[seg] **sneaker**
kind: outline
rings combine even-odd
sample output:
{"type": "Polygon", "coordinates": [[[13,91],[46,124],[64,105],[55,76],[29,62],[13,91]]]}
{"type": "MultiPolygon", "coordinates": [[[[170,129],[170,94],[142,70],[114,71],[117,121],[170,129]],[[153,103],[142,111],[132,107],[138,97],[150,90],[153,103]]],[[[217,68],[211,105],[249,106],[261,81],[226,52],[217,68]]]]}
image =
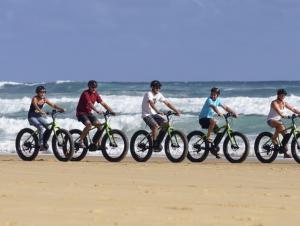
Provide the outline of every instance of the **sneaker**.
{"type": "Polygon", "coordinates": [[[212,145],[210,151],[217,159],[220,159],[221,158],[219,154],[218,153],[220,149],[218,148],[220,147],[216,147],[212,145]]]}
{"type": "Polygon", "coordinates": [[[284,152],[284,158],[293,158],[286,152],[284,152]]]}
{"type": "Polygon", "coordinates": [[[160,144],[161,145],[153,145],[153,152],[160,152],[163,148],[164,147],[160,144]]]}
{"type": "Polygon", "coordinates": [[[49,145],[46,143],[45,142],[42,146],[44,150],[48,150],[49,149],[49,145]]]}
{"type": "Polygon", "coordinates": [[[51,152],[47,150],[49,149],[43,145],[40,145],[39,150],[39,152],[46,154],[49,154],[51,152]]]}

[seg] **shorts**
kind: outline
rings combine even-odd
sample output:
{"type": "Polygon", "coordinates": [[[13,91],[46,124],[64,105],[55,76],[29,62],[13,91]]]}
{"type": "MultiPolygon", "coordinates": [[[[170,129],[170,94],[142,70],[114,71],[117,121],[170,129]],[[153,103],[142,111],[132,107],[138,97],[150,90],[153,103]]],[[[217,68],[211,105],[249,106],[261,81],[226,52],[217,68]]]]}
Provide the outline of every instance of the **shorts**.
{"type": "Polygon", "coordinates": [[[78,121],[83,122],[81,123],[86,124],[87,121],[90,121],[92,124],[93,125],[97,123],[98,121],[98,120],[94,114],[90,113],[89,114],[81,115],[77,116],[78,121]]]}
{"type": "Polygon", "coordinates": [[[200,118],[199,121],[199,123],[203,129],[208,129],[210,124],[210,118],[200,118]]]}
{"type": "Polygon", "coordinates": [[[267,121],[267,123],[271,128],[275,128],[276,127],[272,125],[272,121],[276,121],[280,123],[280,124],[284,124],[283,123],[281,120],[277,120],[271,119],[267,121]]]}
{"type": "Polygon", "coordinates": [[[156,127],[160,126],[167,121],[164,118],[158,114],[154,114],[156,115],[150,115],[143,118],[143,119],[148,126],[152,129],[156,127]]]}

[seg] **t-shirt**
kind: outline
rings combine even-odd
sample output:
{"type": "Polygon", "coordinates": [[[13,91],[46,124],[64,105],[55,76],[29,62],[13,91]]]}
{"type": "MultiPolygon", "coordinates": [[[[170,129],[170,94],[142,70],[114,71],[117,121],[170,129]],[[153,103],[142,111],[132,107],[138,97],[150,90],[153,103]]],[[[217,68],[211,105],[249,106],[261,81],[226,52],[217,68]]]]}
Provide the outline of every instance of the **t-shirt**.
{"type": "Polygon", "coordinates": [[[213,117],[215,113],[215,112],[210,106],[212,105],[216,107],[223,106],[219,97],[214,101],[211,97],[208,97],[200,113],[199,114],[199,118],[213,118],[213,117]]]}
{"type": "Polygon", "coordinates": [[[157,114],[155,110],[151,107],[149,102],[151,99],[154,103],[155,105],[159,100],[159,102],[163,102],[167,100],[166,99],[161,93],[154,95],[152,91],[150,91],[145,93],[142,104],[142,118],[143,118],[150,115],[157,114]]]}
{"type": "Polygon", "coordinates": [[[76,116],[85,115],[91,113],[92,109],[90,105],[91,104],[93,104],[94,105],[97,100],[98,103],[102,103],[103,100],[102,99],[98,93],[98,92],[93,93],[88,90],[86,90],[81,94],[77,107],[76,112],[76,116]]]}

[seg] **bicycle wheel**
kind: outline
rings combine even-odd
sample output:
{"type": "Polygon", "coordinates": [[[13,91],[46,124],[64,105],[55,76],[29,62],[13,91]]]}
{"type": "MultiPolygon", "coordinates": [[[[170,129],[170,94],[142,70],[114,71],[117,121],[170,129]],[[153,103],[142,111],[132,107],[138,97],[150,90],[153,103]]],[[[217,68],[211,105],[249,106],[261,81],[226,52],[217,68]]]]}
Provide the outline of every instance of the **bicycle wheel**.
{"type": "Polygon", "coordinates": [[[39,152],[38,140],[38,136],[32,129],[28,128],[23,128],[17,135],[15,145],[17,153],[20,158],[25,161],[30,161],[34,160],[37,156],[39,152]]]}
{"type": "Polygon", "coordinates": [[[186,137],[183,132],[182,132],[178,130],[173,130],[170,135],[167,135],[165,142],[165,152],[168,159],[172,162],[182,162],[187,155],[188,151],[188,142],[186,137]]]}
{"type": "Polygon", "coordinates": [[[231,140],[229,136],[226,137],[223,144],[223,151],[226,158],[229,162],[234,163],[240,163],[244,161],[247,157],[249,153],[249,142],[247,137],[243,134],[239,132],[235,132],[231,133],[231,140]],[[232,140],[232,144],[231,142],[232,140]]]}
{"type": "Polygon", "coordinates": [[[52,142],[52,146],[53,152],[56,158],[60,161],[67,161],[71,159],[74,153],[74,147],[73,140],[71,135],[67,130],[63,129],[59,129],[56,131],[56,135],[53,135],[52,142]]]}
{"type": "Polygon", "coordinates": [[[207,157],[209,153],[208,144],[204,139],[205,134],[203,132],[199,131],[191,131],[193,132],[189,133],[187,137],[188,141],[188,145],[189,145],[187,157],[191,162],[200,162],[204,161],[207,157]]]}
{"type": "Polygon", "coordinates": [[[259,134],[255,141],[254,148],[255,154],[258,160],[263,163],[269,163],[273,162],[276,158],[278,154],[278,149],[275,148],[273,143],[272,142],[271,137],[272,139],[272,134],[269,132],[263,132],[259,134]]]}
{"type": "Polygon", "coordinates": [[[145,162],[151,157],[152,153],[152,138],[150,134],[146,131],[144,130],[140,130],[133,134],[133,135],[130,142],[130,151],[132,156],[136,161],[141,162],[145,162]]]}
{"type": "Polygon", "coordinates": [[[294,138],[292,141],[291,146],[291,152],[293,157],[297,163],[300,163],[300,134],[298,133],[294,138]]]}
{"type": "Polygon", "coordinates": [[[89,146],[87,137],[85,137],[83,141],[85,146],[85,148],[80,148],[79,146],[79,142],[80,136],[82,132],[81,130],[77,129],[73,129],[69,131],[73,139],[74,143],[74,153],[72,159],[71,157],[71,161],[81,161],[86,155],[88,151],[88,149],[87,147],[89,146]]]}
{"type": "Polygon", "coordinates": [[[122,160],[126,155],[128,151],[128,140],[126,136],[122,131],[114,129],[108,132],[111,134],[105,134],[102,140],[101,146],[103,156],[109,161],[114,162],[118,162],[122,160]],[[111,140],[109,139],[109,135],[110,135],[111,140]]]}

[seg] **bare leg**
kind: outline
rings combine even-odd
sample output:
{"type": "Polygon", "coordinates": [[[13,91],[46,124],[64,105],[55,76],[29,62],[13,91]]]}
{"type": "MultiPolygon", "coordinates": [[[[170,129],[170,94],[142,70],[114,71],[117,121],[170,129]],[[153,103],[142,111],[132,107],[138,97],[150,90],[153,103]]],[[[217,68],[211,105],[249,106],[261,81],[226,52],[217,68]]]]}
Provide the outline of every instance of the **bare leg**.
{"type": "Polygon", "coordinates": [[[158,125],[152,128],[152,132],[153,144],[155,143],[156,139],[157,139],[159,126],[158,125]]]}
{"type": "MultiPolygon", "coordinates": [[[[275,120],[272,120],[271,123],[271,125],[275,127],[275,131],[272,137],[272,140],[274,144],[278,145],[277,139],[279,134],[281,133],[284,137],[285,133],[284,131],[285,129],[284,125],[280,122],[275,120]]],[[[284,150],[285,148],[284,154],[284,158],[290,158],[292,157],[288,154],[287,153],[287,148],[285,145],[284,150]]]]}
{"type": "Polygon", "coordinates": [[[216,124],[216,121],[214,119],[210,119],[210,124],[208,129],[207,138],[208,139],[210,139],[211,133],[213,130],[216,124]]]}
{"type": "Polygon", "coordinates": [[[271,123],[272,126],[275,127],[275,131],[272,137],[272,140],[274,144],[278,144],[277,140],[279,133],[282,133],[285,129],[284,125],[280,122],[275,120],[272,120],[271,123]]]}
{"type": "Polygon", "coordinates": [[[80,136],[80,141],[79,139],[80,144],[83,144],[83,141],[86,136],[91,128],[92,126],[92,125],[90,121],[86,121],[85,125],[84,123],[85,127],[82,132],[80,136]]]}
{"type": "MultiPolygon", "coordinates": [[[[102,126],[100,122],[98,121],[97,121],[93,124],[96,128],[97,127],[98,130],[101,130],[102,128],[102,126]]],[[[101,145],[102,137],[100,137],[97,143],[98,147],[99,146],[101,145]]]]}

